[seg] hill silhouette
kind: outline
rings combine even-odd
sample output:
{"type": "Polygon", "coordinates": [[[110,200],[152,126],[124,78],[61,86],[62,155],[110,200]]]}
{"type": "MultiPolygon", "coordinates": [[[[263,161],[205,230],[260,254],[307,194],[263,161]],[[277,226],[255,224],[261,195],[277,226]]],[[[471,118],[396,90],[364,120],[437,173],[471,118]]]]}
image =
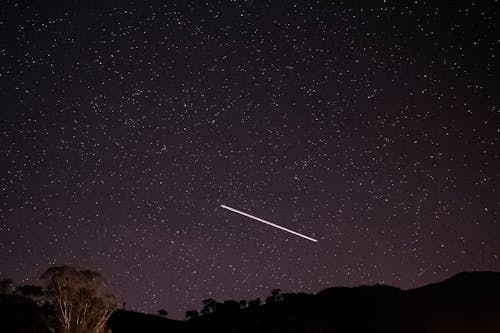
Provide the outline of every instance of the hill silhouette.
{"type": "Polygon", "coordinates": [[[381,285],[355,287],[351,288],[341,287],[328,288],[315,295],[309,294],[279,294],[275,292],[266,300],[266,304],[249,306],[240,309],[234,306],[236,302],[232,301],[216,304],[216,310],[201,316],[193,316],[191,320],[179,321],[157,316],[122,310],[116,310],[107,323],[114,333],[157,332],[189,333],[200,332],[222,332],[261,333],[284,332],[290,333],[321,332],[335,333],[388,332],[423,333],[427,332],[482,333],[500,333],[500,272],[474,272],[458,274],[444,281],[410,290],[403,290],[393,287],[381,285]]]}

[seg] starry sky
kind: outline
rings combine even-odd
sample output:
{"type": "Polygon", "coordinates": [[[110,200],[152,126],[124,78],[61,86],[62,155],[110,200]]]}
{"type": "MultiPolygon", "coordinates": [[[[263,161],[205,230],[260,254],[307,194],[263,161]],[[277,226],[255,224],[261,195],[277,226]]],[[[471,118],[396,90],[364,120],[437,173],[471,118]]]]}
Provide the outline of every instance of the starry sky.
{"type": "Polygon", "coordinates": [[[0,3],[0,277],[33,284],[50,265],[68,264],[99,270],[108,278],[120,300],[129,308],[152,313],[165,308],[173,318],[182,318],[185,311],[201,307],[201,299],[250,299],[269,295],[272,287],[291,292],[316,292],[335,285],[351,286],[380,283],[409,288],[435,282],[465,270],[500,270],[500,129],[498,1],[256,1],[18,1],[7,0],[0,3]],[[318,239],[317,244],[220,208],[222,203],[318,239]]]}

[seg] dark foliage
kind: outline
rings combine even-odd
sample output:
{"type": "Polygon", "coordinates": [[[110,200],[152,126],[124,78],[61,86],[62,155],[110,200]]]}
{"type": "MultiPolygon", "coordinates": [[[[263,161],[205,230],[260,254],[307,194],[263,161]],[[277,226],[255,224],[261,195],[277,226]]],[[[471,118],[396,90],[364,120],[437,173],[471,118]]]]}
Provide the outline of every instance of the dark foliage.
{"type": "Polygon", "coordinates": [[[123,311],[118,311],[110,318],[109,325],[115,333],[150,332],[176,332],[180,333],[209,332],[270,333],[275,332],[298,333],[337,333],[364,333],[368,332],[401,333],[439,333],[443,332],[466,333],[474,332],[487,333],[500,333],[500,273],[488,272],[477,272],[473,273],[463,273],[443,282],[416,289],[405,291],[392,287],[380,285],[351,288],[336,287],[324,290],[316,295],[283,293],[274,289],[272,293],[273,300],[260,306],[260,299],[242,303],[247,307],[240,306],[241,302],[231,301],[220,303],[212,299],[204,300],[201,314],[187,321],[177,321],[155,316],[123,311]]]}
{"type": "MultiPolygon", "coordinates": [[[[187,311],[186,316],[191,320],[179,321],[155,315],[150,315],[124,310],[116,310],[107,322],[113,333],[154,332],[193,333],[197,332],[244,333],[270,333],[275,332],[298,333],[306,332],[351,333],[379,332],[390,333],[443,333],[447,332],[462,333],[500,333],[500,273],[490,272],[475,272],[473,273],[462,273],[442,282],[411,290],[403,291],[397,288],[380,285],[351,288],[336,287],[324,290],[315,295],[300,293],[283,293],[278,290],[273,290],[271,296],[273,300],[261,306],[260,299],[248,301],[232,301],[218,302],[212,299],[204,300],[202,311],[194,310],[187,311]]],[[[8,286],[0,296],[0,331],[9,333],[32,332],[44,332],[44,316],[51,311],[26,295],[40,297],[39,289],[29,286],[15,289],[8,286]]]]}
{"type": "Polygon", "coordinates": [[[38,305],[35,301],[22,295],[1,293],[0,296],[0,331],[3,332],[13,333],[38,332],[46,332],[45,327],[45,313],[47,309],[38,305]]]}
{"type": "Polygon", "coordinates": [[[186,311],[185,315],[187,319],[192,319],[198,316],[199,314],[200,313],[196,310],[189,310],[187,311],[186,311]]]}

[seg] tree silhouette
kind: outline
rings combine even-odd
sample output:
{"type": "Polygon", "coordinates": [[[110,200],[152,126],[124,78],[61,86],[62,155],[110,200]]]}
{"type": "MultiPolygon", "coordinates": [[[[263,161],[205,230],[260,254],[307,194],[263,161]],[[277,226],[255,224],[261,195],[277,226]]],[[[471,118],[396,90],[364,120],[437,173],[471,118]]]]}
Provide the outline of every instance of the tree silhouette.
{"type": "Polygon", "coordinates": [[[20,294],[22,296],[30,299],[37,303],[39,305],[41,305],[43,301],[43,297],[45,296],[45,293],[42,287],[34,285],[22,285],[20,286],[16,286],[15,289],[16,294],[20,294]]]}
{"type": "Polygon", "coordinates": [[[254,300],[250,300],[248,303],[248,307],[250,307],[251,308],[260,306],[261,302],[260,297],[254,300]]]}
{"type": "Polygon", "coordinates": [[[239,310],[240,309],[239,304],[239,302],[232,300],[227,300],[223,302],[215,302],[215,312],[227,315],[229,313],[233,313],[239,310]]]}
{"type": "Polygon", "coordinates": [[[11,279],[6,278],[0,280],[0,294],[8,294],[12,292],[13,290],[13,280],[11,279]]]}
{"type": "Polygon", "coordinates": [[[282,301],[281,289],[277,288],[276,289],[272,289],[271,294],[271,296],[267,297],[266,300],[266,304],[271,304],[282,301]]]}
{"type": "Polygon", "coordinates": [[[158,314],[161,316],[162,316],[166,317],[168,314],[169,313],[165,310],[163,309],[159,309],[161,310],[158,310],[158,314]]]}
{"type": "Polygon", "coordinates": [[[37,332],[45,332],[46,328],[44,318],[45,307],[41,306],[41,301],[40,297],[43,296],[43,289],[37,286],[28,286],[14,287],[14,282],[10,279],[5,279],[0,281],[0,331],[12,333],[37,332]]]}
{"type": "Polygon", "coordinates": [[[33,297],[37,298],[42,296],[46,294],[45,293],[42,287],[34,285],[22,285],[20,286],[16,286],[15,289],[16,292],[26,297],[33,297]]]}
{"type": "Polygon", "coordinates": [[[188,310],[185,315],[187,319],[191,319],[197,317],[199,314],[197,310],[188,310]]]}
{"type": "Polygon", "coordinates": [[[78,270],[72,267],[67,266],[51,267],[42,275],[41,279],[45,283],[47,295],[47,299],[54,312],[54,316],[49,323],[49,329],[54,332],[89,333],[101,333],[105,331],[105,325],[107,320],[115,307],[114,297],[110,294],[105,292],[105,283],[104,279],[100,273],[89,270],[78,270]]]}
{"type": "Polygon", "coordinates": [[[218,304],[214,299],[210,298],[203,300],[202,302],[204,306],[203,308],[204,312],[204,314],[215,312],[218,304]]]}

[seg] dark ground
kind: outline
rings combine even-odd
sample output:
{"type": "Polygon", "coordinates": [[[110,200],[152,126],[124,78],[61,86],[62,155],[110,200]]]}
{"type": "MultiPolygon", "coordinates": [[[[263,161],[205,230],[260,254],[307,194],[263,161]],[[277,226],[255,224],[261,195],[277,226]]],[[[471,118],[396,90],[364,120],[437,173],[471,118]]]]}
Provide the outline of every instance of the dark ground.
{"type": "Polygon", "coordinates": [[[151,332],[302,332],[347,332],[351,333],[362,332],[420,332],[452,332],[456,333],[465,332],[489,333],[500,332],[500,272],[475,272],[473,273],[461,273],[443,282],[405,291],[393,287],[380,285],[351,288],[338,287],[326,289],[315,295],[307,294],[282,294],[279,301],[255,307],[236,309],[222,306],[216,312],[186,321],[178,321],[156,316],[121,310],[115,312],[108,322],[114,333],[151,332]]]}

